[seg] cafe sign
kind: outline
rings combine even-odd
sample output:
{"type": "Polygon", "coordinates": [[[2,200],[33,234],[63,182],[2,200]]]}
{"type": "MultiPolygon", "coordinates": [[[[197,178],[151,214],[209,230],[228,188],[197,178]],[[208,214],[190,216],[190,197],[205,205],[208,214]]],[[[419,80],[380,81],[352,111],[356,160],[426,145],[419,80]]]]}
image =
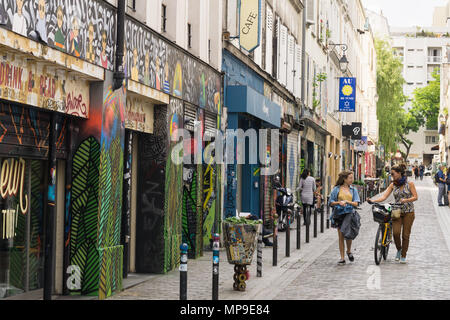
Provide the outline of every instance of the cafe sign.
{"type": "Polygon", "coordinates": [[[20,55],[0,51],[0,98],[41,108],[84,118],[88,118],[89,112],[89,84],[86,80],[77,79],[69,75],[68,71],[57,68],[32,59],[28,59],[20,55]]]}
{"type": "Polygon", "coordinates": [[[261,0],[240,0],[239,5],[240,20],[239,27],[239,39],[241,48],[245,49],[246,51],[250,52],[257,48],[260,44],[260,34],[261,12],[261,0]]]}

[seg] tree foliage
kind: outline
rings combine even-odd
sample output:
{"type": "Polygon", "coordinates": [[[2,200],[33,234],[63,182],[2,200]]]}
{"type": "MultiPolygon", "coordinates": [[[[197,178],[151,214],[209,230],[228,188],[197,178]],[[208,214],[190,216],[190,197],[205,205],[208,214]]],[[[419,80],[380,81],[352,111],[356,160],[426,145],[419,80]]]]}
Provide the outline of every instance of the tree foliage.
{"type": "Polygon", "coordinates": [[[392,49],[387,42],[376,38],[375,45],[377,56],[377,90],[379,98],[377,105],[377,117],[379,121],[379,135],[380,143],[384,145],[387,153],[395,152],[398,146],[398,142],[402,141],[401,136],[407,130],[410,119],[405,115],[407,114],[402,107],[406,101],[406,97],[403,93],[403,85],[405,81],[402,75],[403,65],[399,58],[395,57],[392,49]]]}
{"type": "Polygon", "coordinates": [[[432,75],[435,80],[430,82],[426,87],[414,89],[413,95],[414,93],[413,106],[410,111],[420,126],[424,126],[425,125],[427,129],[437,129],[439,111],[440,107],[440,75],[435,68],[432,75]]]}

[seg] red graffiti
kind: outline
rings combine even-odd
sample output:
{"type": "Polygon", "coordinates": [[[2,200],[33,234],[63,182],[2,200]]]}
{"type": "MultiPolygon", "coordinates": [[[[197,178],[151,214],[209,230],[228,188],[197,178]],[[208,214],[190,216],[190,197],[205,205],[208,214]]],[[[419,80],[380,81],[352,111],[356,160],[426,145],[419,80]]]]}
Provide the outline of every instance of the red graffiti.
{"type": "Polygon", "coordinates": [[[41,75],[43,76],[40,76],[40,95],[50,98],[54,99],[55,98],[56,86],[56,80],[53,78],[45,76],[41,75]]]}
{"type": "Polygon", "coordinates": [[[88,117],[87,116],[87,107],[85,103],[83,102],[83,98],[81,94],[79,94],[77,98],[74,94],[69,93],[67,96],[66,103],[66,113],[71,115],[88,117]]]}
{"type": "Polygon", "coordinates": [[[15,89],[21,90],[22,88],[22,76],[23,70],[21,67],[17,67],[4,62],[0,64],[0,85],[3,85],[10,88],[15,89]]]}

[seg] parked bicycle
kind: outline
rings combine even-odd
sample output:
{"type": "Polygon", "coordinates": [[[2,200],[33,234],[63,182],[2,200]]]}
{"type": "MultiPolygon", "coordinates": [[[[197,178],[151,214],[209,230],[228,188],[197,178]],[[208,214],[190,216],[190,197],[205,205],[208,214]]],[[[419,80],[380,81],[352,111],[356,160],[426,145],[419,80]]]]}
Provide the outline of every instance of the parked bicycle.
{"type": "Polygon", "coordinates": [[[372,210],[374,221],[379,223],[379,227],[376,234],[374,250],[374,257],[376,265],[380,264],[382,258],[386,261],[389,250],[389,247],[393,240],[392,233],[392,212],[395,210],[401,210],[402,204],[397,203],[383,204],[376,203],[368,200],[368,204],[372,204],[372,210]]]}

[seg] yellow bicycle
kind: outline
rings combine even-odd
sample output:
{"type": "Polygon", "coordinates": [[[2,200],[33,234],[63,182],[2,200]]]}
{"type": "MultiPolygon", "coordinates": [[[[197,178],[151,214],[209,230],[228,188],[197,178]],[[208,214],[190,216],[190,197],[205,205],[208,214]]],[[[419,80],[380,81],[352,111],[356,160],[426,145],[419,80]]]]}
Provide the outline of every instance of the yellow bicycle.
{"type": "Polygon", "coordinates": [[[384,204],[372,203],[372,210],[374,221],[379,223],[379,227],[376,234],[374,250],[374,257],[376,265],[380,264],[382,258],[386,261],[389,250],[389,247],[392,242],[392,214],[393,210],[398,210],[402,208],[402,204],[384,204]]]}

